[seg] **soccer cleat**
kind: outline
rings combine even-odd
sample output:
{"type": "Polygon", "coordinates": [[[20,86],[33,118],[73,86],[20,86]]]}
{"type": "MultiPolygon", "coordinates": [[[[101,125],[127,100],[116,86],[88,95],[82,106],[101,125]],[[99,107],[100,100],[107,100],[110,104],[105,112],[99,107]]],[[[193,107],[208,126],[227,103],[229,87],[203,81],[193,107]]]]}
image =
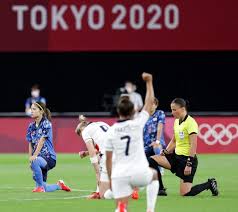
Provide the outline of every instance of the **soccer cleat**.
{"type": "Polygon", "coordinates": [[[139,199],[139,195],[138,190],[134,189],[132,194],[131,195],[132,199],[136,200],[139,199]]]}
{"type": "Polygon", "coordinates": [[[216,182],[215,178],[210,178],[212,179],[208,179],[208,181],[210,184],[210,189],[212,193],[213,196],[218,196],[219,192],[218,191],[217,180],[216,182]]]}
{"type": "Polygon", "coordinates": [[[162,188],[164,189],[160,189],[158,192],[158,196],[167,196],[166,188],[162,188]]]}
{"type": "Polygon", "coordinates": [[[69,192],[72,190],[66,185],[65,184],[63,180],[59,180],[57,183],[57,184],[61,189],[62,190],[69,192]]]}
{"type": "Polygon", "coordinates": [[[41,192],[45,192],[45,191],[44,187],[36,187],[35,190],[34,188],[32,192],[41,193],[41,192]]]}
{"type": "Polygon", "coordinates": [[[117,211],[120,212],[127,212],[126,208],[126,204],[121,202],[118,202],[118,204],[117,211]]]}
{"type": "Polygon", "coordinates": [[[100,199],[100,195],[99,192],[93,192],[92,194],[87,197],[87,199],[100,199]]]}

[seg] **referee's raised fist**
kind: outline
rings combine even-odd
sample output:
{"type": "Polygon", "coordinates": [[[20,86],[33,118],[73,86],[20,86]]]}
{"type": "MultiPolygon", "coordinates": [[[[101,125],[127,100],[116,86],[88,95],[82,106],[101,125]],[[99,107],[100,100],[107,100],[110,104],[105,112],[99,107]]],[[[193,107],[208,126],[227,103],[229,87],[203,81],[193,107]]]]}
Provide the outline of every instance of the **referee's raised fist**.
{"type": "Polygon", "coordinates": [[[142,77],[144,81],[148,81],[152,80],[152,75],[148,73],[144,72],[143,71],[142,77]]]}

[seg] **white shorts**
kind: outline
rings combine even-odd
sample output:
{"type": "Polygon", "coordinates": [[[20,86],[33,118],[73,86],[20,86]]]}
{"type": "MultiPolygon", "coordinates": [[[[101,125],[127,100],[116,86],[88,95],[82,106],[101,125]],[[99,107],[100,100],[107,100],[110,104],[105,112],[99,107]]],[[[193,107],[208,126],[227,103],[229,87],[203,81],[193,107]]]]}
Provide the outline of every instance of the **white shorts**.
{"type": "Polygon", "coordinates": [[[100,181],[103,182],[109,182],[109,179],[106,167],[106,162],[105,155],[103,155],[100,160],[99,162],[100,170],[100,181]]]}
{"type": "Polygon", "coordinates": [[[112,188],[113,194],[115,199],[126,197],[131,195],[133,191],[134,187],[144,187],[151,183],[151,182],[153,178],[153,172],[149,167],[145,170],[139,170],[139,171],[134,173],[132,176],[116,178],[112,178],[112,188]]]}

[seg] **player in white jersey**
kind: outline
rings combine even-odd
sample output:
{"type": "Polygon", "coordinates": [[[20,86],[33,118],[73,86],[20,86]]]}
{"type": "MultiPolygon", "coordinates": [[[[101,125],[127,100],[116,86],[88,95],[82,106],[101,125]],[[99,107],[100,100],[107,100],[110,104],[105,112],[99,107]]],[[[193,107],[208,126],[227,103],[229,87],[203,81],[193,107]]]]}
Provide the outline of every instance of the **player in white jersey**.
{"type": "Polygon", "coordinates": [[[121,97],[117,106],[117,110],[119,117],[119,121],[112,126],[110,128],[107,133],[107,137],[105,145],[106,153],[106,165],[109,178],[111,182],[113,194],[116,201],[117,207],[116,212],[126,212],[129,198],[132,193],[134,187],[142,187],[147,186],[147,212],[154,212],[159,185],[157,171],[154,169],[150,168],[144,151],[143,136],[143,128],[149,117],[154,99],[154,93],[152,79],[152,75],[144,72],[141,76],[146,83],[146,93],[145,104],[141,113],[133,120],[134,110],[134,106],[128,97],[121,97]],[[112,168],[112,153],[115,157],[115,161],[112,168]]]}
{"type": "Polygon", "coordinates": [[[112,199],[113,197],[110,187],[108,176],[106,169],[105,162],[105,156],[104,141],[105,135],[110,126],[107,124],[103,122],[88,122],[86,118],[87,117],[81,116],[79,118],[80,122],[77,127],[75,131],[79,136],[81,136],[85,143],[88,151],[80,153],[81,158],[86,156],[89,155],[90,159],[91,162],[95,170],[98,189],[95,193],[94,191],[90,197],[90,198],[94,199],[103,198],[108,199],[112,199]],[[98,146],[98,149],[94,148],[98,146]]]}

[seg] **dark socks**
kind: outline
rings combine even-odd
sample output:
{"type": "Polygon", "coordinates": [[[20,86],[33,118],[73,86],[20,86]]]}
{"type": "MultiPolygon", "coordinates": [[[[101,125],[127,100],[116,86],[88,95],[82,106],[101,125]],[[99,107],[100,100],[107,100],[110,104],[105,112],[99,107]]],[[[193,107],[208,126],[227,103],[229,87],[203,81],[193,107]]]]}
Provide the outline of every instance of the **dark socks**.
{"type": "Polygon", "coordinates": [[[157,167],[158,178],[159,184],[159,190],[163,190],[164,189],[163,180],[162,182],[162,177],[159,167],[157,167]]]}
{"type": "Polygon", "coordinates": [[[198,185],[193,186],[189,192],[184,195],[185,196],[195,196],[201,192],[210,188],[210,183],[208,182],[203,183],[198,185]]]}

